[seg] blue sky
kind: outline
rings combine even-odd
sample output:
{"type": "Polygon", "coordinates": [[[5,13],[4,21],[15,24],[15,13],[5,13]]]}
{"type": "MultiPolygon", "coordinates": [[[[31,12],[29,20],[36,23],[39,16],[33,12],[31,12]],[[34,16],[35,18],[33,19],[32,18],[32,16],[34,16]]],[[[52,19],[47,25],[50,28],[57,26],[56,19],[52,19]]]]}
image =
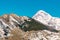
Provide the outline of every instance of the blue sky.
{"type": "Polygon", "coordinates": [[[27,16],[31,17],[39,10],[43,10],[49,13],[53,16],[58,17],[60,17],[60,0],[0,0],[0,15],[7,14],[9,14],[14,13],[20,16],[27,16]]]}

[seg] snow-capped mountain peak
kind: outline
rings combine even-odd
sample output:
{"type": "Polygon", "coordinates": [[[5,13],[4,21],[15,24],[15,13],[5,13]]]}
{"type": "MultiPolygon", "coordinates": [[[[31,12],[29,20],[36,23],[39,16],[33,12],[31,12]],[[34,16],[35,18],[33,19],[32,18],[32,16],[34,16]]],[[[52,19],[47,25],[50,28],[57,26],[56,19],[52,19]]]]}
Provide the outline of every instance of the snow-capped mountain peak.
{"type": "Polygon", "coordinates": [[[53,17],[51,16],[46,12],[42,10],[41,10],[37,12],[32,18],[41,22],[47,25],[47,22],[53,17]]]}
{"type": "Polygon", "coordinates": [[[47,16],[45,15],[52,17],[50,14],[42,10],[40,10],[32,17],[35,17],[35,15],[40,16],[38,15],[43,16],[47,16]]]}
{"type": "Polygon", "coordinates": [[[49,26],[49,28],[56,29],[56,30],[60,30],[60,18],[56,17],[53,17],[48,13],[42,10],[41,10],[37,12],[32,18],[45,25],[49,26]]]}

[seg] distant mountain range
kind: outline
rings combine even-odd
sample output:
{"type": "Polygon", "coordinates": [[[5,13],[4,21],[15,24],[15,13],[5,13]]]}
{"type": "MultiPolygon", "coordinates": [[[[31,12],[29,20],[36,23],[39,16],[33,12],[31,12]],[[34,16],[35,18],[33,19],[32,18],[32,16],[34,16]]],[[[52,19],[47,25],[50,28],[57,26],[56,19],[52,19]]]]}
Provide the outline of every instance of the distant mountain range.
{"type": "Polygon", "coordinates": [[[56,35],[60,35],[56,33],[57,32],[60,30],[60,18],[53,17],[51,16],[46,12],[42,10],[38,11],[32,18],[25,16],[17,16],[16,14],[12,14],[8,15],[6,14],[2,16],[0,16],[0,40],[41,40],[43,38],[44,40],[43,36],[42,36],[43,35],[47,34],[48,35],[50,33],[52,33],[52,36],[55,32],[56,34],[56,35]],[[41,36],[41,34],[41,33],[43,34],[41,36]],[[42,33],[46,33],[44,34],[42,33]],[[40,39],[40,35],[41,37],[40,39]],[[36,39],[36,37],[37,37],[37,38],[36,39]]]}
{"type": "Polygon", "coordinates": [[[8,14],[1,16],[0,19],[0,35],[1,37],[6,36],[4,37],[9,36],[10,36],[11,29],[12,30],[15,28],[19,28],[23,30],[24,31],[37,30],[45,28],[44,26],[46,25],[44,25],[40,23],[39,23],[33,19],[25,16],[18,16],[14,14],[6,15],[8,14]],[[38,27],[37,28],[37,26],[38,26],[38,27]]]}

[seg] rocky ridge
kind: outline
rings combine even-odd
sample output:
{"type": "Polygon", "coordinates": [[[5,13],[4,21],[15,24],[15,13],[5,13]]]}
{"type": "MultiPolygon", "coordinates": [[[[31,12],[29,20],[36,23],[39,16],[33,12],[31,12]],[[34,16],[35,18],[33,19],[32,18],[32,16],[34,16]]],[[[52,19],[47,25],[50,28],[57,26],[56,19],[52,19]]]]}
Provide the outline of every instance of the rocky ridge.
{"type": "MultiPolygon", "coordinates": [[[[57,32],[52,30],[56,30],[55,29],[51,30],[50,28],[47,28],[51,26],[46,26],[46,25],[42,23],[37,21],[34,19],[24,16],[18,16],[14,14],[9,14],[11,15],[6,15],[0,16],[0,40],[60,40],[60,32],[59,31],[57,32]]],[[[47,23],[47,22],[46,21],[46,23],[47,23]]]]}

